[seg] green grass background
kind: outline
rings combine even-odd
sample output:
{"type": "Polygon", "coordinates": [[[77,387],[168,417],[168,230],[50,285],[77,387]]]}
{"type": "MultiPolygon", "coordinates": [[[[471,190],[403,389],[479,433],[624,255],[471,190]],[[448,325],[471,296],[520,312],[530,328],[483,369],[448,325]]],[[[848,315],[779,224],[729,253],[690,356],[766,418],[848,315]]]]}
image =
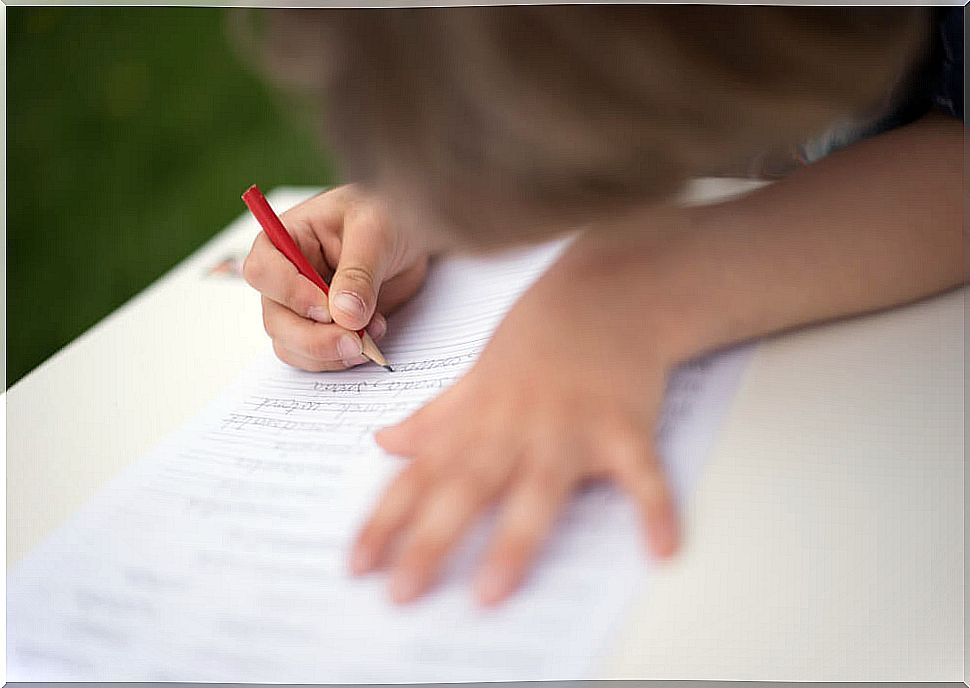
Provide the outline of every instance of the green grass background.
{"type": "Polygon", "coordinates": [[[332,184],[334,170],[314,135],[313,108],[273,89],[237,57],[228,39],[225,10],[210,8],[105,8],[7,7],[7,21],[7,386],[13,383],[162,274],[241,213],[240,193],[253,181],[268,189],[281,184],[332,184]]]}

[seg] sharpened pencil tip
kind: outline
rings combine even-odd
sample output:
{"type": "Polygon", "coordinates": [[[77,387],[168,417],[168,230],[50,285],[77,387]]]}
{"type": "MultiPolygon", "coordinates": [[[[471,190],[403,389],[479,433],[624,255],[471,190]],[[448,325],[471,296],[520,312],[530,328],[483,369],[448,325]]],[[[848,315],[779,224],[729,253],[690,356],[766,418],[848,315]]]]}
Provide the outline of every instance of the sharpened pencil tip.
{"type": "Polygon", "coordinates": [[[388,363],[387,365],[383,365],[382,367],[389,372],[394,372],[394,370],[388,363]]]}

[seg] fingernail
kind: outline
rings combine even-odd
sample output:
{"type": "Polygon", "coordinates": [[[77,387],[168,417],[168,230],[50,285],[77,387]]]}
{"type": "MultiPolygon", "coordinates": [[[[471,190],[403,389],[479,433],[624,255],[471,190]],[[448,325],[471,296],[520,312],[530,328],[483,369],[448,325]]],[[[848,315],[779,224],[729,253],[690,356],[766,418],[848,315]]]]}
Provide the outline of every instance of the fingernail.
{"type": "Polygon", "coordinates": [[[347,359],[342,361],[345,367],[353,367],[368,362],[368,360],[364,355],[360,355],[351,359],[347,359]]]}
{"type": "Polygon", "coordinates": [[[653,528],[649,529],[651,550],[657,558],[664,559],[669,557],[675,552],[677,544],[677,531],[674,519],[664,519],[655,524],[653,528]]]}
{"type": "Polygon", "coordinates": [[[478,577],[476,581],[476,591],[481,602],[485,604],[490,604],[499,601],[508,591],[512,581],[510,573],[505,567],[499,566],[490,566],[483,571],[478,577]]]}
{"type": "Polygon", "coordinates": [[[390,594],[393,601],[397,603],[407,602],[416,597],[420,589],[420,579],[408,571],[398,570],[393,576],[390,583],[390,594]]]}
{"type": "Polygon", "coordinates": [[[360,339],[356,336],[348,333],[341,336],[338,341],[337,348],[339,357],[344,361],[350,361],[360,356],[362,352],[362,347],[360,339]]]}
{"type": "Polygon", "coordinates": [[[381,339],[387,331],[387,323],[385,317],[379,313],[375,313],[370,323],[367,328],[367,331],[375,341],[381,339]]]}
{"type": "Polygon", "coordinates": [[[389,434],[387,428],[379,430],[374,433],[374,440],[381,448],[386,450],[386,445],[388,442],[388,438],[389,434]]]}
{"type": "Polygon", "coordinates": [[[361,574],[366,572],[372,567],[373,557],[369,549],[358,546],[353,551],[351,559],[351,569],[354,574],[361,574]]]}
{"type": "Polygon", "coordinates": [[[307,314],[309,318],[317,322],[324,323],[331,323],[332,319],[328,307],[324,305],[316,305],[309,308],[307,314]]]}
{"type": "Polygon", "coordinates": [[[347,315],[356,318],[363,318],[365,315],[365,305],[360,297],[352,292],[343,291],[334,296],[333,303],[334,307],[342,311],[347,315]]]}
{"type": "Polygon", "coordinates": [[[383,427],[375,432],[375,439],[378,441],[386,440],[393,437],[402,423],[397,424],[383,427]]]}

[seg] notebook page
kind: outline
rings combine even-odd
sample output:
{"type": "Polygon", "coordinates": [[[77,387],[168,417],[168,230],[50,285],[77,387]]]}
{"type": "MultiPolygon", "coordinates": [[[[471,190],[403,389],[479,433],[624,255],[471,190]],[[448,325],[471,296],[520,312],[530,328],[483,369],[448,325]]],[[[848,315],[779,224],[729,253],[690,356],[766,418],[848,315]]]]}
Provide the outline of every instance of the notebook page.
{"type": "MultiPolygon", "coordinates": [[[[563,248],[562,242],[485,258],[456,257],[436,265],[420,295],[393,318],[392,336],[381,344],[396,373],[369,366],[340,373],[312,374],[292,369],[268,355],[258,361],[201,414],[107,486],[70,521],[24,559],[8,578],[8,680],[287,682],[433,682],[573,679],[586,677],[630,599],[650,579],[635,511],[618,492],[604,485],[583,491],[569,505],[529,579],[517,595],[496,609],[480,610],[471,598],[470,577],[489,533],[488,517],[463,541],[436,590],[417,604],[399,608],[387,601],[385,574],[352,578],[346,565],[351,538],[387,480],[401,467],[400,460],[384,455],[372,441],[372,431],[401,419],[455,381],[472,363],[506,310],[563,248]]],[[[749,354],[738,348],[685,366],[670,381],[660,441],[678,499],[688,495],[749,354]]]]}

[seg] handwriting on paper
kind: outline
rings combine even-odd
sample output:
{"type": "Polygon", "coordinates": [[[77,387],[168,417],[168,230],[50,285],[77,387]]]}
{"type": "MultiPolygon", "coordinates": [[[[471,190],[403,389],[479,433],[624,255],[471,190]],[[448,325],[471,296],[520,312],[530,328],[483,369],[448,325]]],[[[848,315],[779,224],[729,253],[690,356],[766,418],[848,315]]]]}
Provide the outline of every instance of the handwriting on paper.
{"type": "MultiPolygon", "coordinates": [[[[8,679],[22,680],[285,682],[428,682],[573,679],[585,677],[630,598],[645,579],[637,517],[623,496],[603,486],[584,490],[569,506],[524,589],[499,609],[483,610],[474,605],[467,583],[489,532],[488,518],[459,546],[438,589],[421,603],[401,609],[388,603],[382,574],[352,580],[345,571],[350,538],[399,461],[383,455],[372,441],[373,431],[401,419],[453,383],[469,368],[508,307],[558,254],[561,243],[485,259],[457,258],[437,264],[420,296],[397,315],[382,348],[397,370],[393,375],[371,366],[325,376],[294,370],[269,357],[259,362],[207,410],[113,482],[73,519],[27,557],[8,579],[8,679]]],[[[731,352],[686,368],[672,378],[663,425],[665,453],[678,494],[685,494],[705,454],[744,361],[743,352],[731,352]]]]}

